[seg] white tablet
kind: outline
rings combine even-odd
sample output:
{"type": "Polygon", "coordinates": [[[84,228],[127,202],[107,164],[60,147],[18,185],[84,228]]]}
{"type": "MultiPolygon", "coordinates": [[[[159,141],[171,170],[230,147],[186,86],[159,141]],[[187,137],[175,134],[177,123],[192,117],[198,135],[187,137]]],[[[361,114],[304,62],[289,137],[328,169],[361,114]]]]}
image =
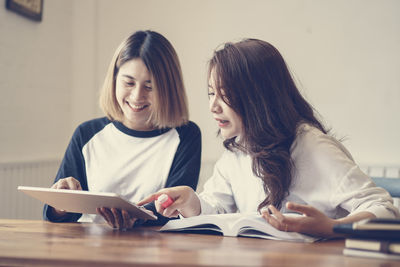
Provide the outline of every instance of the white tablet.
{"type": "Polygon", "coordinates": [[[123,209],[129,212],[132,217],[144,219],[154,220],[158,218],[142,207],[140,207],[132,203],[115,193],[99,192],[95,192],[79,190],[58,189],[24,186],[18,186],[18,190],[23,192],[30,196],[35,198],[55,208],[69,212],[92,214],[96,214],[96,208],[102,207],[123,209]]]}

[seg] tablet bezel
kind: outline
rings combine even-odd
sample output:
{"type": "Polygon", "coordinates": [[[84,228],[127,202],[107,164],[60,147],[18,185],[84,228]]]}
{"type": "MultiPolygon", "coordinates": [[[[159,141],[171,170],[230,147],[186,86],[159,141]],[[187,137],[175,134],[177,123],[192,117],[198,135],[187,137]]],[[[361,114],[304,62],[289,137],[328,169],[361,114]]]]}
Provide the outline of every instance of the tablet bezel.
{"type": "Polygon", "coordinates": [[[142,219],[151,220],[155,220],[158,218],[145,209],[134,204],[115,193],[103,192],[96,192],[80,190],[58,189],[47,188],[27,186],[18,186],[18,190],[55,208],[69,212],[89,214],[97,214],[96,209],[102,207],[123,209],[128,211],[132,217],[142,219]]]}

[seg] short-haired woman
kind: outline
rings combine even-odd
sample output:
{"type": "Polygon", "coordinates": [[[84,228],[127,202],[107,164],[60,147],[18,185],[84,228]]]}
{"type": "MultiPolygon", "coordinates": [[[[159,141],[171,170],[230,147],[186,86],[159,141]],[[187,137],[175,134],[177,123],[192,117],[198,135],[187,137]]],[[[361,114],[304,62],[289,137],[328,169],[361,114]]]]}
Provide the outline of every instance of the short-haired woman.
{"type": "MultiPolygon", "coordinates": [[[[201,134],[197,125],[188,120],[187,100],[179,60],[173,47],[165,37],[155,31],[137,31],[124,40],[115,52],[106,75],[100,98],[100,105],[107,117],[90,120],[78,126],[72,137],[52,187],[56,189],[68,189],[110,192],[114,192],[135,203],[147,195],[166,187],[185,185],[195,190],[198,182],[201,154],[201,134]]],[[[70,213],[45,205],[43,213],[44,219],[56,222],[67,222],[80,221],[99,222],[103,217],[112,228],[125,229],[144,223],[133,218],[124,210],[104,208],[99,208],[96,215],[70,213]]],[[[158,225],[165,223],[168,219],[158,214],[158,220],[145,222],[145,224],[158,225]]],[[[154,203],[145,207],[156,214],[154,203]]]]}

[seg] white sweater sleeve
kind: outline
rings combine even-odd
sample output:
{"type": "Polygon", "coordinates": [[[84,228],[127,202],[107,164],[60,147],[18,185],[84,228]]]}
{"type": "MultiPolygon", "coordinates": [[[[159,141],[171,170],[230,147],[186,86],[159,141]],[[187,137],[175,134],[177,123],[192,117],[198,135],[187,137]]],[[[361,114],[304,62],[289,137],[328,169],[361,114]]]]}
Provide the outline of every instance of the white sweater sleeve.
{"type": "Polygon", "coordinates": [[[225,173],[224,175],[224,169],[227,162],[230,162],[226,158],[227,154],[225,153],[217,163],[215,164],[213,174],[204,185],[204,190],[198,195],[200,200],[201,206],[201,215],[208,214],[233,213],[237,211],[237,209],[234,198],[231,185],[229,179],[225,173]]]}
{"type": "Polygon", "coordinates": [[[367,211],[372,213],[379,218],[390,218],[399,217],[399,212],[397,208],[393,206],[393,200],[387,191],[375,185],[369,177],[360,170],[358,166],[353,166],[342,179],[339,184],[335,193],[333,194],[334,198],[332,199],[334,203],[340,204],[341,207],[347,210],[352,214],[363,211],[367,211]]]}
{"type": "Polygon", "coordinates": [[[347,149],[339,142],[336,139],[317,130],[306,126],[304,131],[298,135],[292,154],[296,166],[297,176],[297,182],[295,188],[297,194],[309,204],[319,209],[330,217],[337,218],[336,212],[344,209],[349,215],[364,211],[372,212],[378,218],[388,218],[399,217],[399,211],[393,204],[393,200],[387,191],[375,185],[369,176],[362,172],[347,149]]]}

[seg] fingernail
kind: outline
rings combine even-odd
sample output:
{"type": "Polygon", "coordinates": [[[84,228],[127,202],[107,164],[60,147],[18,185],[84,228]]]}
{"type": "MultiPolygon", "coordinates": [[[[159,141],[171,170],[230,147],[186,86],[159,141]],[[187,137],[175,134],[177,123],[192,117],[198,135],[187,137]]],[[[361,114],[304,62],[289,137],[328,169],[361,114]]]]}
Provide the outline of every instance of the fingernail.
{"type": "Polygon", "coordinates": [[[269,214],[269,209],[267,207],[263,207],[260,211],[262,213],[267,213],[268,212],[269,214]]]}

